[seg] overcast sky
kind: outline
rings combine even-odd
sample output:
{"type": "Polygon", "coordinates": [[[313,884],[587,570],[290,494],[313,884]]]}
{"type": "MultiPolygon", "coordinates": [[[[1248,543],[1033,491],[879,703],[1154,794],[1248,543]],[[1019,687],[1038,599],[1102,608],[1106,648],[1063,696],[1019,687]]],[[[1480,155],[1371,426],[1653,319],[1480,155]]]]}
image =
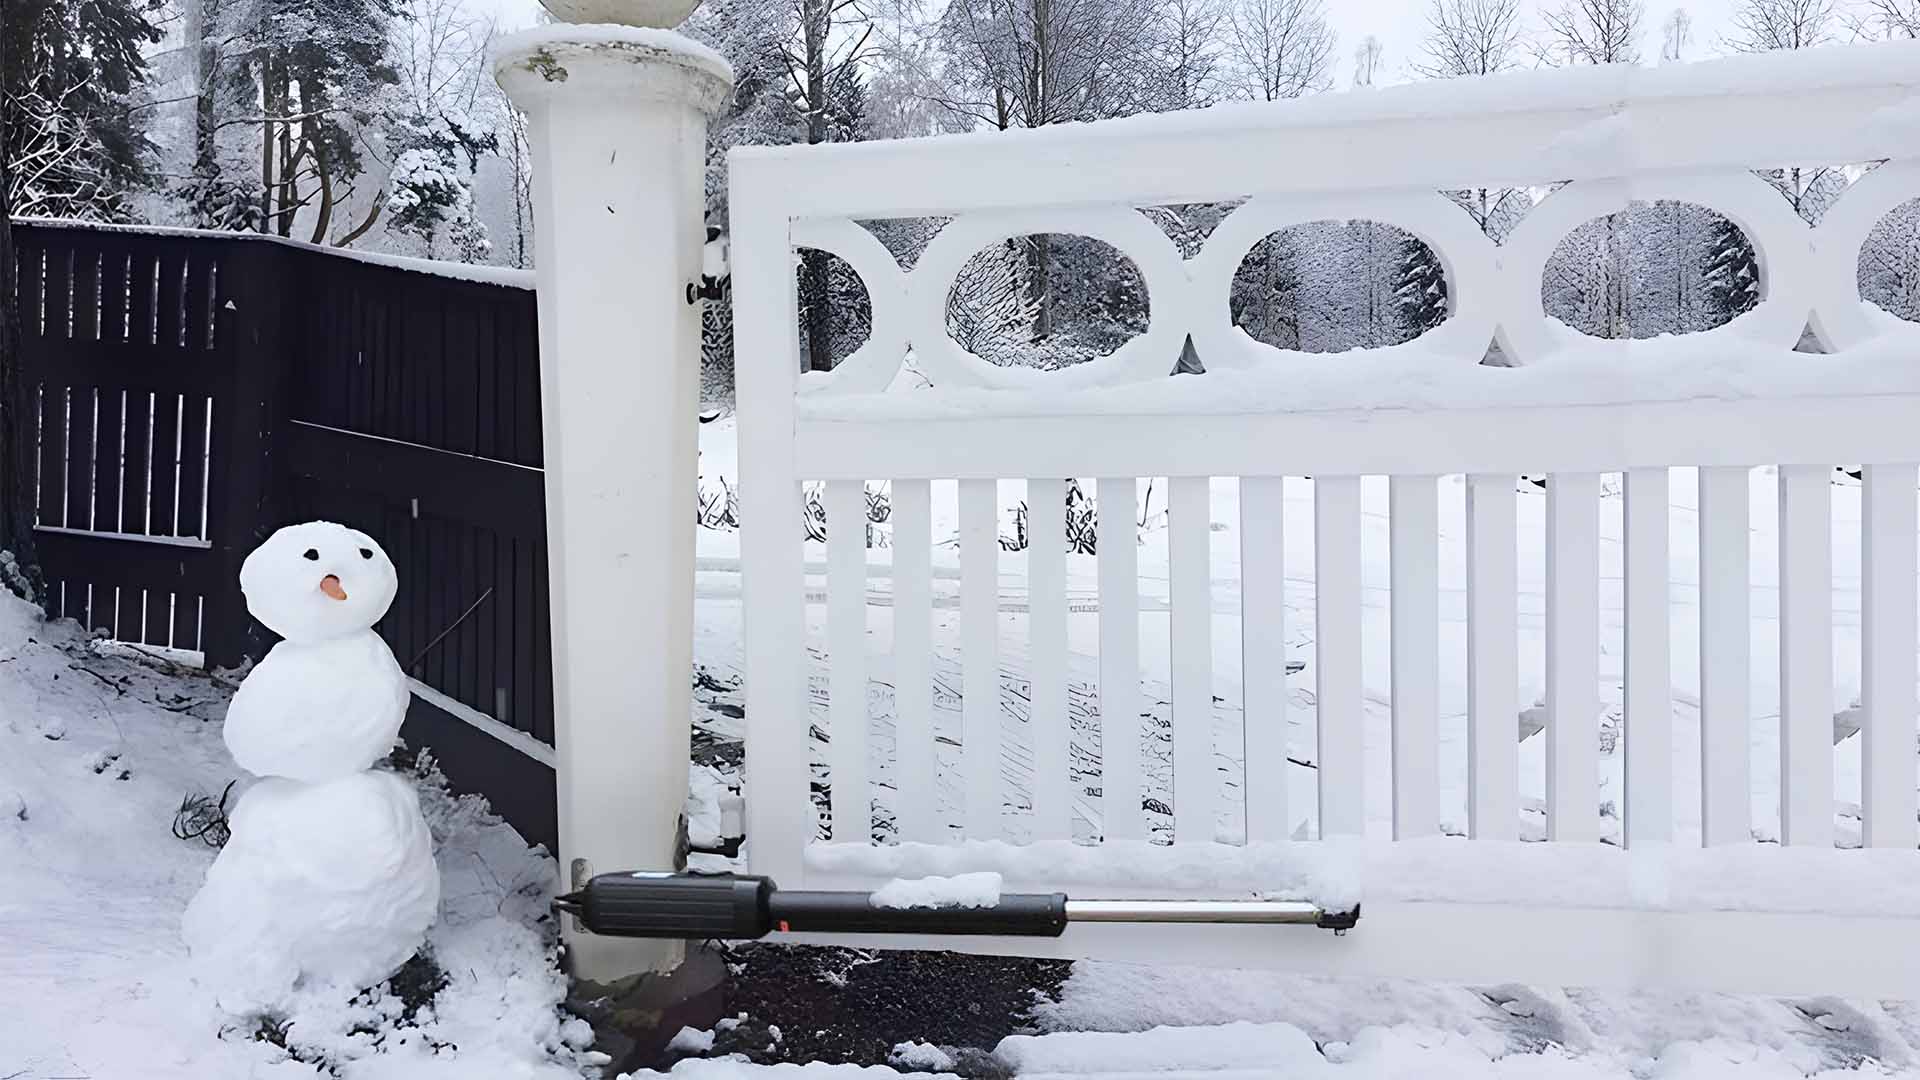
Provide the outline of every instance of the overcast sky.
{"type": "MultiPolygon", "coordinates": [[[[1351,84],[1354,47],[1369,34],[1379,37],[1385,48],[1384,83],[1408,79],[1408,63],[1419,58],[1430,0],[1326,0],[1327,17],[1338,34],[1336,88],[1351,84]]],[[[1685,7],[1693,18],[1692,41],[1686,58],[1699,59],[1722,53],[1721,38],[1728,32],[1730,13],[1737,0],[1647,0],[1642,54],[1648,63],[1659,57],[1663,24],[1674,7],[1685,7]]],[[[478,10],[499,13],[503,29],[533,24],[539,0],[466,0],[478,10]]],[[[1536,31],[1540,28],[1539,10],[1543,0],[1526,0],[1528,29],[1536,31]]],[[[1544,4],[1557,7],[1561,0],[1544,0],[1544,4]]]]}

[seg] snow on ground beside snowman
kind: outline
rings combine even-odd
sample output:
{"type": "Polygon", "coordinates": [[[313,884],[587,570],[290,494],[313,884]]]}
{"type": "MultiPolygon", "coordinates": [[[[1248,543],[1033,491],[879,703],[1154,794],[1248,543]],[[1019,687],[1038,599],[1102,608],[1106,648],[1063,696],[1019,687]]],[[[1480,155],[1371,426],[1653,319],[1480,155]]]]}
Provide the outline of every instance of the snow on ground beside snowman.
{"type": "Polygon", "coordinates": [[[248,784],[221,743],[220,723],[233,682],[179,672],[87,639],[73,623],[43,623],[38,611],[0,591],[0,943],[0,1076],[209,1080],[326,1075],[301,1059],[330,1061],[350,1080],[481,1076],[560,1080],[578,1076],[589,1031],[558,1012],[566,986],[553,961],[545,918],[553,873],[552,861],[476,804],[423,783],[422,802],[435,836],[444,904],[428,943],[448,982],[411,1023],[400,1019],[401,1002],[391,994],[365,995],[355,1001],[302,999],[275,1021],[277,1035],[294,1053],[253,1037],[260,1025],[220,1016],[188,978],[179,919],[215,854],[206,844],[171,836],[170,826],[184,794],[218,794],[237,777],[234,798],[248,784]]]}

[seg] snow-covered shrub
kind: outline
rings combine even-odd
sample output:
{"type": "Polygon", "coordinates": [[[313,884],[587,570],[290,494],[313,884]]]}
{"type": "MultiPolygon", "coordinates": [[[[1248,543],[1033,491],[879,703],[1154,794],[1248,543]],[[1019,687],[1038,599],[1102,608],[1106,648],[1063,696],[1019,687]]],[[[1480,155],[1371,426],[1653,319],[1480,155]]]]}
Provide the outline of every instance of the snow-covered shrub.
{"type": "Polygon", "coordinates": [[[390,178],[387,201],[391,227],[418,236],[427,254],[433,257],[437,237],[444,231],[461,261],[481,262],[493,248],[485,225],[474,215],[473,182],[480,155],[497,150],[498,134],[480,129],[464,118],[444,115],[412,117],[396,125],[395,144],[400,147],[390,178]]]}

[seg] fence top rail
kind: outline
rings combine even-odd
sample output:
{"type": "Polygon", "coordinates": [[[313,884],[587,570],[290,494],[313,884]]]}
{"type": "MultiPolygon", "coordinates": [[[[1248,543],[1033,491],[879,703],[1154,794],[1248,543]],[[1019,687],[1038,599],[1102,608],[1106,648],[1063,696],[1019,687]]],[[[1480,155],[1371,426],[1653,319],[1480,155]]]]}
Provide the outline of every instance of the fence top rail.
{"type": "Polygon", "coordinates": [[[450,262],[328,246],[270,234],[148,225],[128,225],[71,219],[25,217],[14,219],[14,225],[27,229],[81,230],[122,235],[147,236],[210,242],[267,242],[293,249],[366,264],[477,284],[532,290],[536,287],[534,271],[511,268],[450,262]]]}
{"type": "Polygon", "coordinates": [[[1286,102],[1226,104],[1202,110],[1028,129],[834,145],[738,148],[730,156],[736,184],[786,209],[791,217],[938,215],[984,209],[1128,201],[1136,205],[1216,201],[1252,194],[1378,188],[1440,189],[1631,176],[1644,172],[1879,160],[1920,152],[1920,42],[1891,42],[1728,58],[1652,68],[1612,65],[1525,72],[1345,92],[1286,102]]]}

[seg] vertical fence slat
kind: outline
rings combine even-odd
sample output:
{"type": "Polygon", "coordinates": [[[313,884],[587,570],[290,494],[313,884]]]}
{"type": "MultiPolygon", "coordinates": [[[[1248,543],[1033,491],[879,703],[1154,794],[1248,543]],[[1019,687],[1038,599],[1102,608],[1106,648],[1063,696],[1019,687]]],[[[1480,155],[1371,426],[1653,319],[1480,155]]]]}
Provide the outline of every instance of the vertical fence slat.
{"type": "MultiPolygon", "coordinates": [[[[513,545],[513,575],[516,613],[520,616],[513,622],[513,654],[516,659],[513,709],[521,724],[532,730],[539,731],[534,653],[536,642],[534,622],[546,613],[538,606],[533,577],[547,573],[548,564],[543,549],[529,540],[516,540],[513,545]]],[[[413,518],[409,526],[410,548],[419,546],[420,522],[413,518]]],[[[409,598],[406,611],[396,613],[410,616],[413,602],[409,598]]]]}
{"type": "Polygon", "coordinates": [[[868,776],[868,716],[865,640],[866,626],[866,512],[864,482],[838,479],[827,483],[825,496],[828,534],[828,575],[827,590],[829,665],[830,747],[832,836],[835,842],[866,843],[871,842],[871,797],[868,776]]]}
{"type": "Polygon", "coordinates": [[[1247,477],[1240,479],[1241,527],[1241,569],[1244,771],[1247,837],[1249,843],[1284,843],[1292,838],[1287,788],[1288,761],[1288,703],[1286,661],[1284,534],[1284,477],[1247,477]]]}
{"type": "Polygon", "coordinates": [[[42,315],[45,295],[46,250],[44,244],[16,231],[18,243],[15,254],[18,277],[16,284],[21,324],[20,331],[24,339],[36,338],[43,333],[42,315]]]}
{"type": "Polygon", "coordinates": [[[1431,476],[1395,476],[1390,479],[1389,500],[1391,579],[1391,627],[1393,835],[1399,840],[1439,833],[1438,725],[1439,646],[1438,541],[1438,480],[1431,476]]]}
{"type": "Polygon", "coordinates": [[[182,313],[182,345],[190,352],[204,352],[209,349],[213,338],[212,326],[213,316],[213,263],[211,247],[194,248],[192,255],[184,262],[182,313]]]}
{"type": "Polygon", "coordinates": [[[1171,477],[1168,484],[1170,599],[1170,654],[1173,732],[1175,840],[1181,843],[1205,843],[1214,841],[1217,788],[1212,749],[1211,593],[1209,576],[1210,502],[1208,477],[1171,477]]]}
{"type": "Polygon", "coordinates": [[[110,242],[104,246],[100,261],[99,282],[99,340],[111,342],[124,342],[126,338],[128,275],[129,254],[121,244],[110,242]]]}
{"type": "Polygon", "coordinates": [[[893,523],[894,659],[896,711],[896,798],[902,839],[930,843],[942,839],[945,831],[939,819],[935,788],[937,765],[932,719],[931,614],[931,484],[924,480],[900,480],[893,483],[893,523]]]}
{"type": "Polygon", "coordinates": [[[77,243],[74,248],[72,272],[72,335],[75,340],[90,341],[99,339],[100,264],[101,256],[99,249],[89,237],[88,241],[77,243]]]}
{"type": "Polygon", "coordinates": [[[128,271],[128,326],[127,341],[134,345],[151,344],[155,341],[156,298],[158,249],[153,243],[142,240],[131,244],[128,271]]]}
{"type": "Polygon", "coordinates": [[[999,551],[996,508],[996,481],[973,479],[958,482],[961,576],[961,616],[963,680],[963,747],[966,835],[969,840],[999,840],[1001,828],[1001,736],[997,636],[998,583],[997,578],[999,551]]]}
{"type": "Polygon", "coordinates": [[[1516,478],[1508,473],[1469,476],[1467,495],[1468,690],[1469,706],[1469,833],[1476,839],[1513,840],[1518,838],[1517,742],[1518,728],[1517,671],[1517,533],[1516,478]]]}
{"type": "Polygon", "coordinates": [[[181,535],[203,537],[202,521],[206,514],[206,477],[209,425],[213,419],[211,399],[204,396],[187,395],[182,413],[181,445],[178,498],[180,509],[179,531],[181,535]]]}
{"type": "Polygon", "coordinates": [[[1364,717],[1363,713],[1360,532],[1361,518],[1360,481],[1357,476],[1315,477],[1315,581],[1318,754],[1318,800],[1321,837],[1363,835],[1364,831],[1364,717]]]}
{"type": "Polygon", "coordinates": [[[136,534],[146,533],[151,481],[151,461],[152,415],[155,405],[154,394],[144,391],[128,391],[124,414],[125,430],[125,458],[120,513],[120,531],[136,534]]]}
{"type": "Polygon", "coordinates": [[[184,250],[168,245],[160,249],[156,312],[157,316],[155,344],[161,348],[176,349],[180,347],[185,333],[185,272],[188,261],[184,250]]]}
{"type": "Polygon", "coordinates": [[[1916,729],[1916,532],[1920,532],[1916,504],[1916,471],[1913,465],[1875,465],[1863,469],[1862,700],[1865,715],[1862,732],[1864,845],[1912,850],[1916,845],[1916,794],[1914,768],[1916,729]]]}
{"type": "Polygon", "coordinates": [[[149,500],[150,534],[158,536],[176,536],[177,476],[179,466],[181,397],[175,393],[161,393],[156,395],[152,420],[149,480],[149,500]]]}
{"type": "Polygon", "coordinates": [[[1069,766],[1070,727],[1067,706],[1068,631],[1065,521],[1066,487],[1064,481],[1035,479],[1028,482],[1030,631],[1031,643],[1029,730],[1034,752],[1033,797],[1035,841],[1065,841],[1071,837],[1069,766]]]}
{"type": "Polygon", "coordinates": [[[1599,838],[1598,791],[1598,629],[1599,475],[1562,473],[1550,476],[1547,495],[1546,553],[1547,769],[1548,837],[1557,842],[1588,842],[1599,838]]]}
{"type": "MultiPolygon", "coordinates": [[[[55,244],[50,244],[46,250],[43,302],[43,336],[53,340],[64,340],[70,338],[73,253],[69,241],[63,240],[55,244]]],[[[68,595],[69,612],[76,602],[73,596],[68,595]]],[[[70,593],[75,586],[69,582],[70,593]]]]}
{"type": "Polygon", "coordinates": [[[1701,818],[1703,847],[1751,841],[1751,752],[1750,683],[1751,678],[1749,469],[1737,467],[1709,467],[1698,470],[1700,621],[1701,818]]]}
{"type": "Polygon", "coordinates": [[[89,529],[92,517],[93,495],[92,480],[97,452],[97,388],[90,386],[72,386],[69,391],[68,406],[66,505],[63,519],[68,528],[89,529]]]}
{"type": "Polygon", "coordinates": [[[1100,694],[1104,836],[1107,840],[1137,841],[1145,839],[1140,762],[1139,653],[1136,500],[1135,479],[1099,479],[1096,488],[1099,609],[1100,694]]]}
{"type": "Polygon", "coordinates": [[[98,395],[95,446],[91,482],[93,490],[92,511],[88,527],[97,531],[118,532],[120,512],[123,500],[123,402],[127,395],[117,388],[108,387],[100,390],[98,395]]]}
{"type": "Polygon", "coordinates": [[[1829,846],[1833,843],[1833,734],[1832,581],[1830,466],[1790,465],[1779,468],[1780,646],[1780,749],[1781,843],[1790,845],[1829,846]]]}
{"type": "Polygon", "coordinates": [[[531,655],[530,675],[534,693],[533,724],[537,737],[551,745],[555,742],[555,721],[556,713],[552,658],[552,607],[550,577],[546,570],[550,561],[542,557],[538,562],[539,571],[534,578],[533,604],[534,643],[531,655]]]}
{"type": "Polygon", "coordinates": [[[39,474],[39,523],[50,526],[66,526],[68,460],[69,446],[68,423],[72,394],[62,380],[50,380],[42,386],[42,423],[39,474]]]}
{"type": "Polygon", "coordinates": [[[1627,847],[1670,842],[1673,834],[1672,773],[1672,730],[1669,641],[1668,491],[1670,478],[1666,467],[1629,470],[1624,477],[1625,598],[1623,732],[1625,744],[1624,839],[1627,847]]]}

